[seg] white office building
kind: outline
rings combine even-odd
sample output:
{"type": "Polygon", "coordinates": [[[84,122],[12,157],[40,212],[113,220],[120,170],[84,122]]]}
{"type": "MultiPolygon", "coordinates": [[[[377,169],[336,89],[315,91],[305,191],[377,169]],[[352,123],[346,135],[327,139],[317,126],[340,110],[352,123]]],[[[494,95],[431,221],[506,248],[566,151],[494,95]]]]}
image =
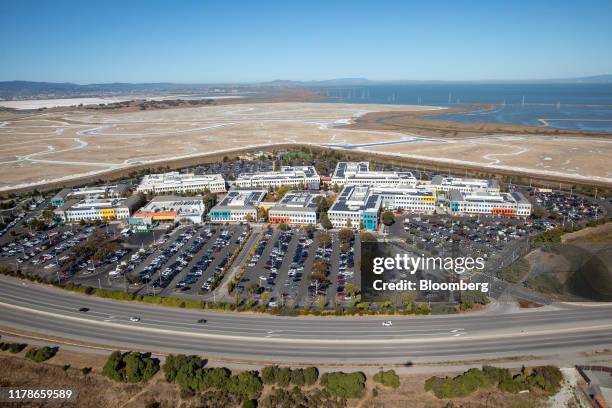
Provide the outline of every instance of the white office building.
{"type": "Polygon", "coordinates": [[[435,190],[426,188],[377,187],[373,187],[371,192],[380,195],[382,202],[382,208],[390,210],[403,210],[411,212],[426,213],[432,213],[436,210],[437,198],[435,190]]]}
{"type": "Polygon", "coordinates": [[[137,194],[127,198],[98,198],[70,199],[54,211],[54,214],[66,222],[72,222],[102,220],[107,221],[120,220],[129,218],[133,211],[137,209],[140,198],[137,194]]]}
{"type": "Polygon", "coordinates": [[[452,190],[449,192],[450,210],[450,214],[488,214],[506,216],[528,217],[531,213],[531,204],[520,192],[506,193],[496,193],[483,190],[467,193],[463,193],[458,190],[452,190]]]}
{"type": "Polygon", "coordinates": [[[306,191],[290,191],[275,205],[268,210],[268,221],[272,223],[279,223],[283,222],[289,224],[298,225],[317,224],[317,205],[315,198],[319,195],[306,191]]]}
{"type": "Polygon", "coordinates": [[[222,174],[202,175],[197,175],[193,173],[180,173],[176,171],[166,173],[145,175],[137,189],[138,192],[158,194],[171,192],[178,193],[201,192],[207,189],[214,193],[226,192],[226,184],[222,174]]]}
{"type": "Polygon", "coordinates": [[[161,222],[185,222],[197,224],[202,223],[205,207],[202,196],[189,197],[171,196],[160,196],[153,199],[131,217],[129,221],[130,225],[141,226],[149,226],[154,223],[161,222]]]}
{"type": "Polygon", "coordinates": [[[222,200],[209,211],[209,219],[214,222],[237,222],[256,221],[258,220],[258,211],[259,205],[263,200],[267,194],[267,190],[230,190],[222,200]]]}
{"type": "Polygon", "coordinates": [[[282,166],[280,171],[249,173],[244,173],[239,175],[235,182],[236,187],[241,188],[277,188],[284,185],[297,186],[301,184],[305,186],[314,183],[320,183],[320,178],[314,166],[282,166]]]}
{"type": "Polygon", "coordinates": [[[455,177],[450,176],[448,177],[437,175],[432,178],[432,179],[429,185],[435,189],[438,193],[443,192],[447,192],[451,190],[457,190],[463,193],[468,193],[476,191],[484,191],[492,193],[499,193],[500,189],[497,180],[493,179],[488,180],[484,179],[478,179],[455,177]]]}
{"type": "Polygon", "coordinates": [[[328,211],[328,216],[330,221],[335,228],[341,228],[349,226],[354,228],[358,228],[362,225],[366,230],[376,230],[378,225],[378,218],[382,204],[382,199],[379,194],[373,192],[371,188],[367,186],[345,186],[328,211]]]}
{"type": "Polygon", "coordinates": [[[411,172],[383,171],[369,171],[369,162],[363,161],[361,162],[338,162],[331,180],[331,184],[346,185],[388,186],[405,187],[415,187],[417,184],[417,180],[411,172]]]}

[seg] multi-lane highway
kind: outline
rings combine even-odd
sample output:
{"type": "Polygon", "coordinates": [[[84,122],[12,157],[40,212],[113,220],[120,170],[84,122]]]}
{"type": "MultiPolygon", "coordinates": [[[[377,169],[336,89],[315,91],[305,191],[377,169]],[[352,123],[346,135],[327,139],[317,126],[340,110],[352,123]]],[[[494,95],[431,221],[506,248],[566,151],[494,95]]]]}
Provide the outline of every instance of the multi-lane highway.
{"type": "Polygon", "coordinates": [[[189,310],[107,300],[68,292],[2,276],[0,280],[0,326],[37,333],[41,335],[112,347],[160,352],[187,353],[236,359],[269,361],[278,360],[309,363],[341,362],[352,363],[388,363],[404,364],[421,361],[443,361],[510,356],[554,355],[572,351],[600,350],[612,346],[612,305],[586,306],[557,305],[545,311],[531,311],[508,313],[477,313],[453,316],[401,317],[281,317],[262,314],[230,313],[189,310]],[[383,327],[384,320],[392,320],[392,327],[383,327]],[[140,317],[140,322],[129,321],[132,316],[140,317]],[[82,307],[90,308],[88,312],[79,312],[82,307]],[[207,323],[198,323],[198,319],[206,319],[207,323]]]}

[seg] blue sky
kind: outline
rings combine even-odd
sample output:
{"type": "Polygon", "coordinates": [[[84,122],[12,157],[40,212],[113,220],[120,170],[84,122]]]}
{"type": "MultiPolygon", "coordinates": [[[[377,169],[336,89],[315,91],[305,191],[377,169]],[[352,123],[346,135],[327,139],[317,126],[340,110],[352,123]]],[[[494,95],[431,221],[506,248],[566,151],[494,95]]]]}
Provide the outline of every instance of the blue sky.
{"type": "Polygon", "coordinates": [[[0,80],[64,81],[81,83],[110,82],[247,82],[279,79],[314,80],[347,77],[366,77],[370,79],[465,80],[562,78],[612,73],[612,1],[476,1],[278,1],[108,1],[55,1],[1,0],[0,7],[0,80]]]}

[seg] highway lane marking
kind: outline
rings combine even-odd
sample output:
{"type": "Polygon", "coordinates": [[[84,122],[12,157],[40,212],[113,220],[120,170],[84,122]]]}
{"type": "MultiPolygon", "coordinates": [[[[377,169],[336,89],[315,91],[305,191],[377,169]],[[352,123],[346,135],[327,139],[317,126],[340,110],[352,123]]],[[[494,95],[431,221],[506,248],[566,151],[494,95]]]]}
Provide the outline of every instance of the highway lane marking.
{"type": "MultiPolygon", "coordinates": [[[[448,328],[442,328],[418,329],[411,329],[395,330],[391,333],[380,334],[368,334],[372,338],[387,338],[389,334],[396,335],[394,336],[417,334],[422,337],[436,336],[447,332],[448,328]]],[[[147,319],[142,325],[153,326],[157,323],[161,323],[176,329],[195,327],[202,328],[201,325],[186,323],[179,325],[174,324],[175,322],[166,321],[151,319],[147,319]]],[[[209,333],[213,331],[225,335],[222,330],[227,330],[234,331],[238,329],[237,325],[229,326],[215,326],[214,324],[210,326],[209,333]]],[[[314,330],[310,327],[310,331],[302,336],[316,336],[322,334],[330,334],[334,333],[333,329],[328,329],[314,330]]],[[[262,334],[259,329],[246,328],[241,331],[255,334],[262,334]]],[[[284,329],[288,333],[300,334],[304,332],[294,329],[284,329]]],[[[78,314],[74,311],[74,307],[65,307],[71,314],[78,314]]],[[[64,307],[49,303],[45,303],[63,309],[64,307]]],[[[14,299],[20,303],[21,298],[14,299]]],[[[466,334],[461,332],[457,337],[466,334]]],[[[95,313],[105,316],[105,313],[95,313]]],[[[111,315],[111,319],[115,317],[111,315]]],[[[9,295],[8,297],[15,298],[9,295]]],[[[310,322],[311,326],[314,323],[310,322]]]]}
{"type": "MultiPolygon", "coordinates": [[[[529,314],[529,323],[533,324],[537,321],[541,321],[549,322],[552,316],[547,312],[542,312],[541,314],[535,315],[532,313],[529,314]]],[[[509,315],[503,315],[506,320],[510,323],[524,323],[525,314],[513,314],[509,315]]],[[[293,319],[292,324],[303,325],[311,325],[315,322],[326,322],[325,320],[317,319],[300,318],[299,320],[293,319]]],[[[482,324],[492,319],[485,316],[461,316],[460,319],[471,319],[480,318],[478,323],[482,324]]],[[[376,318],[366,318],[359,321],[345,319],[346,322],[364,324],[368,324],[376,318]]],[[[563,318],[564,321],[571,317],[580,317],[581,313],[578,311],[575,313],[564,313],[563,318]]],[[[438,325],[437,319],[427,319],[428,328],[431,329],[438,325]]],[[[74,306],[63,306],[58,304],[46,302],[46,304],[60,308],[64,307],[71,312],[74,306]]],[[[221,319],[232,319],[233,316],[212,313],[208,312],[208,315],[215,315],[221,319]]],[[[411,318],[410,320],[406,319],[405,321],[409,321],[417,323],[425,323],[420,319],[411,318]]],[[[285,319],[277,319],[277,321],[270,321],[269,324],[277,324],[286,321],[285,319]]],[[[13,298],[19,301],[23,299],[15,297],[8,293],[2,297],[13,298]]],[[[235,327],[244,323],[232,321],[232,325],[235,327]]],[[[112,302],[104,302],[105,305],[112,305],[112,302]]],[[[141,305],[135,304],[132,306],[137,306],[146,307],[146,305],[141,305]]],[[[612,304],[607,305],[602,305],[602,307],[607,306],[612,306],[612,304]]],[[[447,329],[444,327],[440,327],[441,330],[447,329]]],[[[75,297],[74,300],[82,300],[75,297]]],[[[497,317],[492,320],[497,321],[497,317]]],[[[104,299],[95,299],[99,301],[104,299]]],[[[245,323],[250,325],[250,322],[245,323]]],[[[171,324],[172,322],[166,322],[171,324]]]]}
{"type": "MultiPolygon", "coordinates": [[[[240,328],[235,325],[231,326],[225,326],[212,323],[204,327],[200,324],[184,322],[186,323],[176,324],[178,322],[145,318],[139,323],[151,326],[158,324],[163,324],[177,329],[195,327],[212,331],[222,332],[224,330],[238,330],[247,331],[256,334],[263,334],[259,328],[240,328]]],[[[128,316],[119,316],[113,315],[109,316],[105,313],[93,311],[85,312],[76,312],[74,307],[70,307],[47,302],[37,301],[25,301],[18,297],[8,295],[7,298],[12,297],[13,301],[25,304],[32,310],[31,306],[35,304],[42,307],[55,308],[62,312],[66,312],[78,316],[84,316],[85,313],[89,316],[96,315],[104,318],[103,320],[107,322],[117,318],[128,319],[128,316]]],[[[433,336],[446,333],[448,329],[443,327],[437,328],[422,328],[424,329],[398,328],[397,326],[387,332],[379,334],[369,334],[370,337],[376,336],[383,338],[387,338],[390,334],[395,335],[406,335],[417,334],[421,336],[433,336]]],[[[316,336],[322,334],[326,334],[335,333],[333,328],[325,328],[318,330],[309,326],[302,329],[281,329],[287,333],[300,334],[304,336],[316,336]],[[308,330],[305,334],[303,330],[308,330]]],[[[343,333],[346,331],[342,330],[338,333],[343,333]]],[[[274,330],[277,332],[282,330],[274,330]]]]}
{"type": "MultiPolygon", "coordinates": [[[[158,333],[163,333],[172,335],[242,341],[246,340],[259,341],[263,340],[277,343],[334,344],[340,343],[345,344],[380,344],[381,339],[322,339],[278,338],[271,337],[265,338],[260,337],[190,332],[162,329],[154,329],[142,326],[120,324],[69,316],[62,316],[54,313],[31,309],[29,308],[0,302],[0,306],[61,319],[106,326],[118,328],[118,329],[158,333]]],[[[520,337],[527,337],[550,334],[568,333],[612,329],[612,323],[608,324],[595,326],[569,328],[562,330],[543,330],[530,332],[528,335],[524,333],[519,334],[520,337]]],[[[509,338],[509,333],[496,334],[464,336],[454,339],[458,341],[464,341],[488,339],[509,338]]],[[[387,344],[406,344],[422,343],[424,339],[408,338],[392,338],[383,340],[387,344]]],[[[449,342],[447,337],[427,338],[427,342],[449,342]]]]}

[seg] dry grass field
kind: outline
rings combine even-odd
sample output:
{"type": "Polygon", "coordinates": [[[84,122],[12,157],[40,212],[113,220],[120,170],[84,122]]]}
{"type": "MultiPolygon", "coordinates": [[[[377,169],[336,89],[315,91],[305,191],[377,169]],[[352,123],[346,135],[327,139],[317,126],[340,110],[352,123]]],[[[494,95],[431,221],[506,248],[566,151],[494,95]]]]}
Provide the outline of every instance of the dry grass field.
{"type": "Polygon", "coordinates": [[[427,159],[509,169],[521,169],[528,172],[571,177],[580,180],[596,180],[612,183],[612,140],[585,136],[581,138],[561,135],[480,135],[469,137],[424,137],[404,131],[347,128],[343,126],[368,113],[395,111],[400,112],[438,109],[424,106],[282,102],[229,104],[187,108],[125,112],[94,112],[83,110],[70,110],[36,113],[2,113],[0,117],[0,190],[37,185],[116,170],[140,164],[159,163],[172,159],[186,158],[241,148],[283,143],[306,143],[344,147],[427,159]]]}

